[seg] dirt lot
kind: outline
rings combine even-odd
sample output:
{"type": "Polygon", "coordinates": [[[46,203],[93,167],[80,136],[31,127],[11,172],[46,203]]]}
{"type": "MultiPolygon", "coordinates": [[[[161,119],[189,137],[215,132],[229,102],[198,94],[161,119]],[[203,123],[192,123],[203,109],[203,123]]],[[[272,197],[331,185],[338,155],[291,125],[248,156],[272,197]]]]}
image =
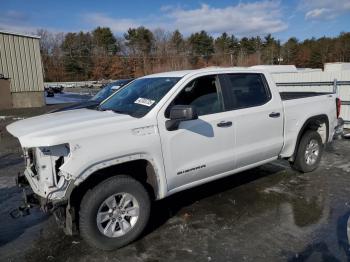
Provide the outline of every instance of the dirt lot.
{"type": "Polygon", "coordinates": [[[15,187],[14,179],[17,173],[23,171],[23,163],[18,142],[5,131],[6,124],[21,118],[42,113],[52,108],[26,110],[0,111],[0,250],[1,261],[140,261],[323,261],[350,261],[350,249],[348,237],[350,208],[350,140],[338,140],[327,147],[321,166],[317,171],[307,174],[300,174],[290,169],[286,161],[278,161],[190,190],[178,194],[154,204],[150,225],[142,238],[126,247],[112,252],[103,252],[89,248],[79,237],[67,237],[58,229],[52,216],[43,215],[39,210],[33,210],[32,215],[13,220],[8,213],[20,203],[21,191],[15,187]]]}

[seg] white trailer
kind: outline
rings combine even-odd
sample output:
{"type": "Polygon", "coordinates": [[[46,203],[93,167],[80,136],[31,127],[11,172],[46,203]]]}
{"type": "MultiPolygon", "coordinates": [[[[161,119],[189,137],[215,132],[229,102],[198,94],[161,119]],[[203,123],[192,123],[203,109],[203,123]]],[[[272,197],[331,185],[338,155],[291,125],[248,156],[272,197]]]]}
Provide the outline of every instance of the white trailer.
{"type": "Polygon", "coordinates": [[[350,63],[326,63],[324,72],[320,69],[299,69],[293,70],[293,66],[286,66],[282,68],[280,65],[273,66],[269,65],[265,66],[259,66],[260,69],[264,69],[270,72],[280,92],[286,91],[301,92],[332,92],[335,88],[342,102],[342,104],[340,116],[344,119],[345,123],[344,128],[350,128],[350,63]]]}

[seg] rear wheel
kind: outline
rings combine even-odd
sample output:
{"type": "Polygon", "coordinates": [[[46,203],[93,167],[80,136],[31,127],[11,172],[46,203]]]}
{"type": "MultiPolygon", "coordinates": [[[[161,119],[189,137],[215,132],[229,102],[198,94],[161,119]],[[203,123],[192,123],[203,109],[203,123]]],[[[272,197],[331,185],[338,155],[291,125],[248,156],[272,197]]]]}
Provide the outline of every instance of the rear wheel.
{"type": "Polygon", "coordinates": [[[122,175],[110,178],[104,181],[86,193],[81,203],[79,215],[79,225],[81,235],[86,242],[92,246],[104,250],[112,250],[126,245],[136,239],[142,232],[148,222],[150,211],[150,199],[146,190],[142,184],[129,176],[122,175]]]}
{"type": "Polygon", "coordinates": [[[297,152],[295,157],[295,161],[291,164],[292,168],[304,173],[313,171],[317,168],[322,157],[323,149],[322,139],[318,132],[311,130],[307,130],[303,135],[300,141],[297,152]]]}

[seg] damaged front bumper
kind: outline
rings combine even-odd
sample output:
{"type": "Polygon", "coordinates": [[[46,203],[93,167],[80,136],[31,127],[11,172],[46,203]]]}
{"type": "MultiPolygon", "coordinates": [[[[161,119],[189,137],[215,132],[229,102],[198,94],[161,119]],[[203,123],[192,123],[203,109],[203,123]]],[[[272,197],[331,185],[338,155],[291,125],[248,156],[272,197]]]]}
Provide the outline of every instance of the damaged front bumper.
{"type": "Polygon", "coordinates": [[[19,177],[24,177],[34,193],[44,199],[47,204],[61,202],[68,199],[70,191],[74,185],[74,178],[69,174],[60,169],[70,158],[70,149],[68,144],[62,144],[60,145],[45,147],[23,148],[24,157],[26,166],[24,174],[19,177]]]}
{"type": "Polygon", "coordinates": [[[57,208],[61,206],[65,206],[68,202],[65,198],[59,199],[54,199],[43,197],[39,194],[40,190],[38,190],[38,185],[36,181],[30,177],[29,172],[25,172],[25,174],[19,174],[16,179],[16,185],[21,188],[23,193],[22,195],[23,199],[23,203],[19,207],[15,209],[10,212],[11,217],[16,218],[21,216],[25,216],[30,214],[30,209],[34,207],[39,207],[44,212],[49,212],[53,213],[57,208]],[[28,178],[29,175],[29,180],[28,178]]]}
{"type": "Polygon", "coordinates": [[[13,219],[25,216],[30,215],[30,209],[37,206],[41,206],[42,199],[33,193],[33,191],[29,188],[28,190],[28,183],[24,176],[20,176],[16,179],[16,183],[21,189],[22,187],[22,195],[23,201],[21,205],[10,212],[10,215],[13,219]]]}
{"type": "Polygon", "coordinates": [[[70,207],[68,199],[63,198],[61,199],[51,199],[43,197],[37,194],[40,190],[36,181],[31,178],[30,172],[26,172],[23,174],[19,174],[16,179],[16,183],[23,191],[23,203],[19,207],[15,209],[10,212],[10,215],[13,219],[25,216],[30,215],[31,208],[39,207],[43,212],[53,214],[59,227],[63,229],[64,233],[68,235],[74,235],[78,233],[75,221],[75,209],[70,207]],[[37,189],[37,191],[33,190],[37,189]]]}
{"type": "Polygon", "coordinates": [[[46,199],[46,202],[58,202],[65,201],[67,198],[67,193],[71,185],[73,184],[71,179],[70,181],[66,180],[59,186],[44,183],[47,181],[42,181],[40,177],[39,177],[35,174],[29,169],[27,168],[24,172],[24,176],[34,193],[42,198],[46,199]]]}
{"type": "Polygon", "coordinates": [[[74,178],[68,173],[61,169],[67,161],[71,158],[70,149],[68,144],[63,144],[47,147],[43,147],[23,148],[24,157],[26,165],[24,173],[19,175],[16,180],[17,185],[23,189],[23,204],[9,214],[14,218],[22,216],[29,215],[32,207],[38,207],[46,213],[50,213],[54,215],[60,227],[62,227],[66,234],[72,235],[76,232],[75,213],[74,208],[71,208],[69,203],[70,195],[74,187],[74,178]]]}

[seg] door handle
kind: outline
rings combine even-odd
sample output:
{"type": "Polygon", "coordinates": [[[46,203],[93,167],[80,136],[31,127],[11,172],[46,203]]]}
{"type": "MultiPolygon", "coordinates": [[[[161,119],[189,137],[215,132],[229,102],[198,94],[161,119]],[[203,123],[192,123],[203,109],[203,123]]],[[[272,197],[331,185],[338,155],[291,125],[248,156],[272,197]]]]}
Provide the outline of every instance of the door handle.
{"type": "Polygon", "coordinates": [[[274,118],[276,118],[280,117],[280,113],[278,112],[273,112],[269,114],[269,117],[274,118]]]}
{"type": "Polygon", "coordinates": [[[228,127],[232,126],[232,122],[230,121],[223,121],[219,123],[216,125],[219,127],[228,127]]]}

